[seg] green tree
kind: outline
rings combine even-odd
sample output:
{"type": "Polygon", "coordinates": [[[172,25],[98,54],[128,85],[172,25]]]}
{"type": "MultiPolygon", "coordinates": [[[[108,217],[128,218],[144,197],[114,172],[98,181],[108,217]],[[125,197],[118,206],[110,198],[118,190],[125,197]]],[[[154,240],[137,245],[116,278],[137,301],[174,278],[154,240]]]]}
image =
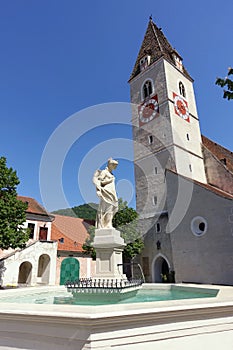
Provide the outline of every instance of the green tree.
{"type": "Polygon", "coordinates": [[[96,216],[97,204],[93,203],[89,203],[87,204],[83,204],[72,208],[60,209],[52,212],[55,214],[57,214],[67,216],[75,217],[92,220],[95,220],[96,216]]]}
{"type": "Polygon", "coordinates": [[[84,254],[90,255],[94,261],[96,258],[96,252],[92,245],[92,244],[94,240],[95,231],[95,227],[91,225],[90,225],[87,230],[89,234],[89,235],[82,247],[84,254]]]}
{"type": "MultiPolygon", "coordinates": [[[[119,211],[115,215],[113,219],[113,227],[114,227],[121,232],[121,235],[127,245],[124,249],[123,256],[124,262],[128,262],[141,252],[144,246],[144,243],[141,237],[137,227],[138,219],[138,215],[136,211],[132,208],[128,207],[127,202],[119,198],[119,211]]],[[[84,253],[90,254],[94,259],[96,255],[95,250],[92,245],[94,239],[95,229],[92,225],[88,228],[89,236],[83,246],[84,253]]]]}
{"type": "Polygon", "coordinates": [[[144,243],[138,230],[138,215],[136,211],[132,208],[128,207],[127,202],[119,198],[119,211],[115,215],[113,219],[113,227],[114,227],[121,232],[121,236],[124,240],[127,246],[124,248],[123,257],[124,262],[129,262],[137,255],[141,252],[144,246],[144,243]]]}
{"type": "Polygon", "coordinates": [[[0,249],[17,248],[23,248],[28,240],[29,238],[29,234],[28,230],[22,227],[23,224],[26,220],[26,212],[27,204],[17,199],[17,194],[16,187],[20,182],[15,171],[11,168],[8,168],[6,164],[6,157],[0,157],[0,249]]]}
{"type": "Polygon", "coordinates": [[[228,89],[224,89],[224,91],[223,98],[227,98],[229,100],[233,99],[233,81],[228,77],[232,75],[233,75],[233,68],[228,68],[228,73],[227,77],[223,79],[224,78],[217,78],[215,83],[223,88],[225,87],[228,89]]]}

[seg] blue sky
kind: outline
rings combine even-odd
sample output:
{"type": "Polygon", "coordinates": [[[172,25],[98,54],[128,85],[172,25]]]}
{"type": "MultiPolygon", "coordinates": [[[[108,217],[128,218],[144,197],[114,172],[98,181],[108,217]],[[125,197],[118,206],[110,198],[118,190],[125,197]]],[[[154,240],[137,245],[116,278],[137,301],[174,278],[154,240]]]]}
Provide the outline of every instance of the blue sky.
{"type": "MultiPolygon", "coordinates": [[[[120,195],[124,192],[127,200],[134,206],[134,191],[132,159],[132,150],[127,142],[132,137],[128,121],[110,125],[111,117],[107,125],[88,129],[80,138],[70,137],[69,133],[61,134],[60,140],[73,140],[71,145],[65,146],[57,138],[54,151],[54,161],[63,152],[63,158],[59,160],[62,167],[59,178],[52,159],[40,169],[47,142],[59,131],[63,131],[64,123],[70,116],[76,115],[79,125],[85,124],[86,112],[101,121],[102,116],[100,107],[85,110],[92,106],[109,103],[121,102],[125,103],[129,102],[129,87],[127,82],[137,56],[151,13],[156,24],[161,27],[169,41],[181,55],[185,66],[195,81],[194,85],[198,110],[203,134],[233,151],[232,124],[232,112],[233,104],[223,99],[221,88],[215,85],[216,76],[226,76],[228,66],[232,65],[233,50],[232,39],[233,33],[232,20],[233,4],[232,0],[226,0],[221,3],[211,0],[190,2],[182,0],[178,1],[150,0],[144,2],[136,0],[122,1],[101,0],[97,1],[25,0],[0,0],[0,77],[1,155],[7,157],[8,165],[16,169],[21,182],[18,188],[18,194],[33,197],[46,206],[49,211],[64,207],[65,202],[57,196],[56,180],[61,177],[61,187],[68,206],[78,205],[90,200],[97,201],[94,188],[90,182],[92,171],[98,162],[102,167],[106,155],[102,150],[102,146],[121,160],[116,173],[120,195]],[[117,141],[112,152],[110,144],[113,139],[117,141]],[[38,182],[43,169],[42,182],[38,182]],[[118,144],[122,144],[122,149],[118,149],[118,144]],[[68,147],[65,153],[62,147],[68,147]]],[[[104,107],[103,114],[108,113],[108,108],[104,107]]]]}

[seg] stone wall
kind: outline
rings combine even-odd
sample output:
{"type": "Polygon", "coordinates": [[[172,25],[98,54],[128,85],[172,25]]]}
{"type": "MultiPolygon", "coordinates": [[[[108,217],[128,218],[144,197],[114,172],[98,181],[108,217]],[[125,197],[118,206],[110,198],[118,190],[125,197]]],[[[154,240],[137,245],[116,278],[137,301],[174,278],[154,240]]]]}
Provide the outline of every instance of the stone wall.
{"type": "MultiPolygon", "coordinates": [[[[224,284],[233,285],[233,222],[232,218],[233,204],[233,200],[226,198],[195,182],[192,189],[192,199],[188,206],[182,205],[183,219],[170,233],[176,282],[187,282],[217,284],[224,284]]],[[[169,216],[172,212],[179,193],[179,188],[174,185],[178,180],[178,176],[172,172],[167,172],[168,195],[167,204],[169,216]]],[[[183,179],[185,183],[191,184],[191,180],[183,179]]]]}
{"type": "Polygon", "coordinates": [[[232,194],[233,194],[233,174],[232,172],[228,170],[227,166],[209,151],[207,147],[203,146],[203,151],[205,162],[206,171],[207,179],[208,183],[217,187],[223,190],[232,194]]]}

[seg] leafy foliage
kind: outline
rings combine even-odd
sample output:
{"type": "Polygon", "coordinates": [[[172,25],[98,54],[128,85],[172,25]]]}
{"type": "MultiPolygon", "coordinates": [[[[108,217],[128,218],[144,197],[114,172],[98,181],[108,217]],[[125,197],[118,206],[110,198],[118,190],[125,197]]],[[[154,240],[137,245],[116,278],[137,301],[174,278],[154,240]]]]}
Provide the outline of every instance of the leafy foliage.
{"type": "Polygon", "coordinates": [[[113,226],[116,228],[126,225],[133,221],[137,219],[138,215],[136,211],[132,208],[130,208],[127,206],[127,202],[123,202],[123,201],[120,197],[119,202],[119,209],[117,213],[115,215],[113,219],[113,226]]]}
{"type": "Polygon", "coordinates": [[[127,244],[124,250],[123,255],[124,260],[126,261],[130,260],[140,253],[143,249],[144,247],[144,243],[142,239],[143,238],[137,238],[132,242],[127,244]]]}
{"type": "Polygon", "coordinates": [[[95,220],[96,218],[97,204],[93,203],[87,203],[89,204],[85,204],[73,207],[74,208],[60,209],[56,211],[53,211],[54,214],[57,214],[67,216],[76,217],[91,220],[95,220]]]}
{"type": "Polygon", "coordinates": [[[226,85],[227,89],[225,90],[224,88],[224,91],[223,98],[227,98],[229,100],[233,99],[233,81],[228,77],[231,75],[233,75],[233,68],[228,68],[228,73],[227,77],[223,79],[224,78],[217,78],[215,83],[220,86],[223,87],[225,87],[226,85]]]}
{"type": "Polygon", "coordinates": [[[0,161],[0,249],[17,248],[23,248],[28,240],[29,238],[29,231],[21,226],[26,220],[26,212],[27,204],[17,199],[17,194],[16,187],[20,182],[15,171],[13,169],[6,166],[6,158],[1,156],[0,161]]]}
{"type": "Polygon", "coordinates": [[[88,229],[89,236],[86,240],[82,247],[84,254],[89,255],[91,256],[93,260],[96,260],[96,252],[92,245],[93,241],[94,241],[95,231],[95,227],[90,225],[88,229]]]}

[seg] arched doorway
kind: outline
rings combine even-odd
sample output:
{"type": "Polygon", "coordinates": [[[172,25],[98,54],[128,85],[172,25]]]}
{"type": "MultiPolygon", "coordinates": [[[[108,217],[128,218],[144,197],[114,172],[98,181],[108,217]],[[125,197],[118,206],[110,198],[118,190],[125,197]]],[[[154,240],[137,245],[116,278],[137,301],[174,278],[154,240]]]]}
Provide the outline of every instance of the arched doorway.
{"type": "Polygon", "coordinates": [[[78,279],[79,279],[79,275],[80,265],[78,260],[74,258],[67,258],[63,260],[61,264],[60,275],[60,285],[64,285],[67,281],[74,281],[78,279]]]}
{"type": "Polygon", "coordinates": [[[158,256],[154,258],[152,265],[152,281],[156,283],[158,283],[165,282],[169,277],[170,266],[168,261],[165,256],[161,255],[158,256]]]}
{"type": "Polygon", "coordinates": [[[39,258],[38,265],[38,269],[37,276],[40,280],[40,283],[47,284],[49,284],[50,270],[50,256],[46,254],[42,254],[39,258]]]}
{"type": "Polygon", "coordinates": [[[29,284],[31,283],[32,271],[32,264],[30,262],[26,261],[22,263],[19,268],[18,280],[18,284],[29,284]]]}

